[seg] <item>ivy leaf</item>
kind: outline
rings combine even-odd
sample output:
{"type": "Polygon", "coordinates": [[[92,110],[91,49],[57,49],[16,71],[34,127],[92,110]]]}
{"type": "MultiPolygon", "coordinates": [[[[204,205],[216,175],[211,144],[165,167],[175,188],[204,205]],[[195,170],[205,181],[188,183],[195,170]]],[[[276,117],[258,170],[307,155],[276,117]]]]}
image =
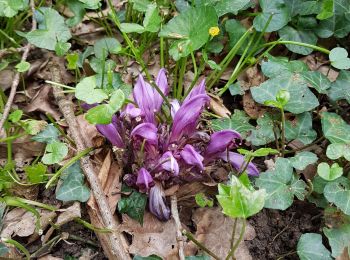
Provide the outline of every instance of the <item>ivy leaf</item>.
{"type": "Polygon", "coordinates": [[[40,133],[33,137],[32,136],[32,140],[39,142],[46,143],[51,143],[55,141],[58,141],[58,138],[60,134],[56,127],[51,124],[48,124],[45,129],[40,132],[40,133]]]}
{"type": "Polygon", "coordinates": [[[285,136],[288,141],[297,140],[301,141],[302,143],[306,145],[311,143],[316,139],[317,135],[316,131],[312,129],[312,117],[310,113],[308,112],[304,112],[306,113],[299,114],[295,116],[294,120],[290,121],[291,120],[287,120],[285,126],[285,136]]]}
{"type": "Polygon", "coordinates": [[[7,17],[9,18],[14,16],[20,11],[25,10],[28,6],[28,0],[0,0],[0,17],[7,17]]]}
{"type": "Polygon", "coordinates": [[[16,65],[15,68],[16,68],[18,72],[22,73],[28,71],[30,68],[30,63],[25,61],[22,61],[16,65]]]}
{"type": "Polygon", "coordinates": [[[326,138],[332,143],[349,144],[350,142],[350,125],[347,124],[338,114],[334,113],[327,112],[323,112],[321,115],[321,120],[323,133],[326,138]]]}
{"type": "Polygon", "coordinates": [[[287,0],[289,1],[285,1],[285,3],[288,7],[290,11],[292,17],[299,15],[305,16],[308,15],[315,14],[319,13],[320,9],[320,7],[318,1],[310,0],[312,1],[298,0],[287,0]]]}
{"type": "Polygon", "coordinates": [[[162,28],[159,34],[160,37],[164,37],[177,39],[171,44],[169,52],[175,60],[179,60],[182,57],[187,57],[190,53],[199,49],[208,41],[209,37],[209,29],[212,27],[217,26],[217,22],[218,18],[214,9],[210,7],[200,6],[201,7],[191,8],[181,13],[177,16],[173,18],[164,26],[162,28]]]}
{"type": "Polygon", "coordinates": [[[94,50],[95,56],[99,59],[106,59],[109,53],[116,54],[118,54],[122,49],[122,47],[118,40],[114,38],[109,37],[105,37],[105,38],[100,39],[94,43],[94,50]]]}
{"type": "Polygon", "coordinates": [[[304,72],[309,70],[307,66],[304,62],[296,60],[290,61],[285,57],[274,57],[270,55],[268,55],[268,61],[266,61],[262,62],[262,71],[264,75],[270,78],[278,77],[278,76],[286,74],[292,76],[293,74],[300,73],[304,72]]]}
{"type": "Polygon", "coordinates": [[[55,10],[51,8],[44,7],[40,7],[35,13],[35,17],[39,25],[39,29],[26,33],[19,32],[17,33],[26,38],[29,42],[39,48],[42,48],[50,50],[55,50],[56,43],[59,41],[62,42],[67,42],[71,38],[71,34],[69,29],[66,25],[63,17],[55,10]]]}
{"type": "Polygon", "coordinates": [[[348,71],[341,70],[335,82],[332,82],[331,87],[329,91],[329,96],[332,100],[336,101],[345,99],[349,104],[350,102],[350,93],[349,89],[350,81],[350,72],[348,71]]]}
{"type": "Polygon", "coordinates": [[[89,76],[91,77],[86,77],[81,80],[76,86],[75,94],[76,98],[81,100],[89,104],[99,103],[108,98],[107,94],[102,89],[98,89],[96,83],[96,76],[89,76]]]}
{"type": "MultiPolygon", "coordinates": [[[[296,29],[290,26],[286,26],[284,27],[278,31],[280,38],[284,40],[291,41],[307,43],[309,44],[316,45],[318,39],[316,35],[310,30],[296,29]]],[[[313,50],[314,49],[301,46],[289,44],[286,44],[286,47],[291,51],[302,55],[306,55],[311,54],[313,50]]]]}
{"type": "Polygon", "coordinates": [[[347,251],[350,256],[350,224],[346,224],[339,227],[330,229],[328,228],[323,228],[323,231],[325,235],[328,239],[332,250],[332,256],[336,258],[341,255],[345,248],[347,248],[347,251]]]}
{"type": "Polygon", "coordinates": [[[40,160],[45,164],[53,164],[58,163],[64,159],[64,157],[66,157],[68,153],[68,149],[67,144],[56,141],[55,141],[46,145],[45,153],[42,159],[40,160]]]}
{"type": "Polygon", "coordinates": [[[298,255],[300,258],[300,260],[308,260],[312,259],[323,260],[332,260],[330,253],[324,246],[322,243],[322,237],[320,234],[310,233],[304,233],[306,234],[302,234],[298,242],[297,247],[297,251],[298,255]]]}
{"type": "Polygon", "coordinates": [[[47,166],[41,163],[36,163],[38,164],[26,166],[25,165],[24,170],[29,181],[29,182],[34,184],[43,182],[43,181],[47,180],[46,171],[47,173],[47,166]]]}
{"type": "Polygon", "coordinates": [[[336,143],[328,145],[326,152],[327,157],[330,159],[335,160],[340,158],[343,157],[348,161],[350,161],[350,144],[341,144],[336,143]]]}
{"type": "Polygon", "coordinates": [[[332,182],[328,183],[324,189],[324,195],[329,202],[334,204],[347,215],[350,215],[350,180],[344,177],[339,177],[338,179],[332,182]]]}
{"type": "Polygon", "coordinates": [[[241,110],[235,109],[233,115],[229,118],[225,118],[215,119],[211,121],[212,123],[212,128],[216,131],[218,131],[226,129],[230,129],[234,130],[238,132],[244,137],[248,134],[248,132],[256,128],[249,123],[250,118],[247,116],[245,112],[241,110]]]}
{"type": "Polygon", "coordinates": [[[123,197],[119,200],[118,205],[118,211],[121,213],[125,213],[132,218],[136,220],[140,223],[143,224],[143,218],[147,200],[147,195],[138,192],[134,190],[135,191],[132,191],[131,195],[127,197],[123,197]]]}
{"type": "Polygon", "coordinates": [[[325,91],[331,87],[331,83],[330,81],[325,75],[318,71],[304,71],[306,72],[301,72],[300,75],[308,82],[308,86],[316,89],[317,91],[318,92],[323,94],[327,93],[327,91],[325,91]]]}
{"type": "Polygon", "coordinates": [[[318,159],[317,155],[311,152],[305,151],[295,154],[297,155],[293,156],[295,157],[289,158],[289,160],[294,168],[298,170],[303,170],[309,165],[315,163],[318,159]]]}
{"type": "Polygon", "coordinates": [[[228,13],[232,13],[236,16],[238,12],[246,7],[250,2],[250,0],[234,0],[236,1],[228,0],[221,0],[220,2],[219,0],[215,6],[215,9],[217,13],[218,16],[220,17],[228,13]]]}
{"type": "Polygon", "coordinates": [[[349,69],[350,67],[350,58],[348,57],[348,53],[346,49],[338,47],[336,47],[330,51],[329,58],[330,61],[332,66],[338,69],[349,69]]]}
{"type": "Polygon", "coordinates": [[[290,20],[290,15],[289,10],[285,4],[283,0],[259,0],[260,6],[262,8],[262,12],[255,17],[253,21],[253,25],[256,30],[261,32],[267,23],[272,14],[272,18],[265,32],[271,32],[276,31],[280,29],[286,25],[290,20]]]}
{"type": "Polygon", "coordinates": [[[210,257],[206,255],[200,255],[198,256],[187,256],[186,255],[185,260],[210,260],[210,257]]]}
{"type": "Polygon", "coordinates": [[[327,181],[332,181],[338,178],[343,175],[343,168],[338,165],[338,163],[333,163],[330,168],[329,164],[328,166],[328,163],[323,162],[319,164],[317,168],[317,172],[320,177],[327,181]]]}
{"type": "Polygon", "coordinates": [[[236,176],[232,175],[231,181],[230,185],[226,185],[221,183],[218,185],[218,189],[219,195],[216,196],[219,203],[223,209],[223,213],[228,216],[232,218],[247,218],[259,212],[264,206],[266,194],[265,190],[261,189],[257,190],[247,188],[236,176]]]}
{"type": "Polygon", "coordinates": [[[66,0],[65,3],[69,9],[70,10],[73,12],[74,16],[71,17],[66,20],[66,24],[70,27],[73,27],[78,24],[82,21],[85,14],[86,13],[85,9],[85,5],[77,0],[66,0]]]}
{"type": "Polygon", "coordinates": [[[305,182],[297,178],[293,173],[293,169],[291,164],[289,160],[284,158],[278,158],[275,165],[275,169],[264,172],[260,174],[256,181],[256,185],[261,189],[266,189],[267,195],[264,207],[268,208],[284,210],[292,205],[294,196],[296,196],[300,199],[304,199],[306,186],[305,182]]]}
{"type": "Polygon", "coordinates": [[[259,103],[262,104],[269,100],[275,100],[277,94],[280,90],[284,89],[290,93],[290,98],[284,109],[293,113],[298,114],[308,111],[312,110],[319,105],[318,99],[308,88],[306,83],[299,74],[287,75],[289,74],[285,74],[275,78],[271,78],[263,83],[258,87],[252,87],[251,92],[254,100],[259,103]]]}
{"type": "Polygon", "coordinates": [[[257,124],[256,128],[252,130],[250,135],[246,139],[251,142],[254,146],[258,146],[267,144],[275,140],[274,127],[273,120],[271,116],[272,115],[267,114],[257,119],[257,124]]]}
{"type": "Polygon", "coordinates": [[[3,256],[9,252],[9,250],[4,243],[0,242],[0,256],[3,256]]]}
{"type": "Polygon", "coordinates": [[[63,201],[76,201],[85,202],[89,199],[90,195],[90,191],[84,183],[84,176],[80,167],[79,162],[76,162],[68,168],[65,172],[63,176],[63,183],[59,188],[56,193],[56,199],[63,201]]]}

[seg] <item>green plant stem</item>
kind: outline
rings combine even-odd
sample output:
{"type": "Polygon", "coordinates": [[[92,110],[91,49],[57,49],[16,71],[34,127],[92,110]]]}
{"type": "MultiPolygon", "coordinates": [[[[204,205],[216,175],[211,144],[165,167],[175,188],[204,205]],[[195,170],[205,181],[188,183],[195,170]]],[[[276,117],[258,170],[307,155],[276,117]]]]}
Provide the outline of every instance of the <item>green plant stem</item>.
{"type": "Polygon", "coordinates": [[[46,113],[46,115],[50,121],[58,130],[61,134],[62,135],[66,138],[69,143],[75,146],[75,143],[74,142],[64,131],[57,123],[52,116],[48,113],[46,113]]]}
{"type": "Polygon", "coordinates": [[[258,47],[263,48],[273,45],[282,44],[289,44],[296,45],[304,47],[311,48],[315,50],[319,51],[328,55],[330,54],[330,51],[328,49],[324,48],[314,45],[301,42],[292,41],[279,40],[275,41],[274,41],[267,43],[264,44],[258,47]]]}
{"type": "Polygon", "coordinates": [[[23,245],[16,241],[12,239],[5,239],[7,238],[3,239],[3,242],[9,244],[13,245],[14,246],[24,254],[28,260],[30,259],[30,254],[29,252],[23,245]]]}
{"type": "Polygon", "coordinates": [[[75,90],[75,89],[76,88],[72,87],[59,83],[48,80],[45,80],[45,83],[51,84],[51,85],[60,87],[72,90],[76,91],[75,90]]]}
{"type": "Polygon", "coordinates": [[[177,61],[175,65],[175,67],[173,71],[173,97],[177,97],[177,87],[178,75],[179,61],[177,61]]]}
{"type": "Polygon", "coordinates": [[[162,37],[160,37],[160,64],[161,68],[164,68],[165,64],[164,63],[164,38],[162,37]]]}
{"type": "Polygon", "coordinates": [[[285,153],[285,113],[283,107],[280,109],[281,113],[281,156],[284,157],[285,153]]]}
{"type": "Polygon", "coordinates": [[[246,225],[246,219],[242,219],[243,223],[242,222],[242,227],[240,235],[238,239],[234,245],[232,247],[229,253],[226,258],[226,260],[229,260],[234,254],[239,245],[243,239],[244,233],[245,233],[246,225]]]}
{"type": "Polygon", "coordinates": [[[238,219],[239,218],[235,218],[233,226],[231,238],[230,243],[230,248],[232,248],[234,244],[234,239],[237,225],[238,219]]]}
{"type": "Polygon", "coordinates": [[[4,36],[12,43],[18,48],[22,46],[19,44],[10,36],[4,31],[1,29],[0,28],[0,33],[4,36]]]}
{"type": "Polygon", "coordinates": [[[220,260],[220,258],[215,254],[207,248],[197,240],[194,237],[191,233],[186,231],[185,229],[182,233],[190,240],[202,250],[212,257],[217,260],[220,260]]]}
{"type": "Polygon", "coordinates": [[[81,158],[83,157],[93,150],[93,148],[87,148],[76,155],[67,162],[64,166],[59,169],[47,183],[45,187],[46,189],[50,187],[53,183],[55,181],[58,179],[62,172],[70,166],[81,158]]]}
{"type": "Polygon", "coordinates": [[[78,218],[73,219],[78,223],[91,230],[95,232],[104,233],[108,233],[113,232],[113,230],[105,228],[99,228],[94,226],[88,222],[83,220],[84,219],[78,218]]]}
{"type": "Polygon", "coordinates": [[[183,91],[183,81],[186,69],[187,59],[187,57],[183,57],[180,62],[180,70],[178,79],[177,94],[177,99],[180,100],[181,100],[181,96],[183,91]]]}

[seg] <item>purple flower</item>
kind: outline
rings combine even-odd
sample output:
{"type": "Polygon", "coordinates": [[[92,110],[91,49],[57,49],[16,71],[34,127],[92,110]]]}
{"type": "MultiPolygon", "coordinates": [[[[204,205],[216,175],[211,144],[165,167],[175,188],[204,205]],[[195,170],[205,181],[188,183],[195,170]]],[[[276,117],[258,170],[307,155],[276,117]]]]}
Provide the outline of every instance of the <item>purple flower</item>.
{"type": "Polygon", "coordinates": [[[236,131],[232,130],[223,130],[216,132],[211,135],[211,138],[206,150],[206,155],[207,157],[211,157],[216,154],[224,151],[228,148],[232,148],[230,147],[235,144],[234,143],[235,139],[241,139],[241,135],[236,131]]]}
{"type": "Polygon", "coordinates": [[[195,86],[185,99],[184,102],[198,95],[206,94],[205,85],[205,81],[204,79],[196,86],[195,86]]]}
{"type": "Polygon", "coordinates": [[[149,190],[153,185],[154,187],[154,182],[152,177],[148,171],[144,168],[141,168],[138,172],[138,174],[136,184],[139,187],[140,191],[145,192],[149,190]]]}
{"type": "Polygon", "coordinates": [[[131,137],[141,137],[141,138],[146,140],[149,144],[156,145],[157,145],[158,141],[157,133],[157,129],[155,125],[151,123],[142,123],[135,127],[131,133],[131,137]]]}
{"type": "Polygon", "coordinates": [[[166,220],[170,219],[170,211],[166,204],[164,192],[162,187],[160,184],[156,183],[150,190],[149,197],[149,209],[158,219],[166,221],[166,220]]]}
{"type": "Polygon", "coordinates": [[[122,139],[115,126],[113,123],[112,123],[104,125],[100,124],[97,124],[96,126],[97,130],[113,144],[111,145],[113,145],[119,148],[124,148],[124,144],[122,139]]]}
{"type": "MultiPolygon", "coordinates": [[[[156,84],[163,93],[166,97],[167,96],[169,92],[169,88],[168,83],[166,76],[166,71],[163,67],[159,72],[156,79],[156,84]]],[[[159,111],[163,102],[163,99],[156,89],[153,89],[154,95],[154,100],[155,110],[158,111],[159,111]]]]}
{"type": "Polygon", "coordinates": [[[171,115],[174,120],[175,115],[179,109],[180,108],[180,104],[178,100],[174,99],[176,100],[173,100],[170,102],[171,106],[171,115]]]}
{"type": "Polygon", "coordinates": [[[160,160],[161,164],[161,167],[165,170],[170,172],[175,176],[177,176],[179,173],[179,166],[177,161],[174,157],[172,153],[169,151],[165,153],[164,153],[161,158],[160,160]]]}
{"type": "Polygon", "coordinates": [[[186,145],[182,151],[180,153],[181,156],[184,161],[189,165],[197,166],[201,171],[204,170],[203,161],[204,158],[196,151],[192,145],[188,144],[186,144],[186,145]]]}
{"type": "Polygon", "coordinates": [[[133,119],[134,118],[139,117],[137,116],[141,116],[142,112],[141,109],[135,107],[133,104],[129,103],[130,104],[127,104],[121,114],[122,117],[128,116],[133,119]]]}
{"type": "MultiPolygon", "coordinates": [[[[229,159],[229,161],[231,164],[237,171],[242,170],[243,170],[246,165],[246,163],[244,159],[244,156],[240,154],[232,152],[229,152],[227,155],[227,152],[223,152],[223,153],[217,155],[217,158],[219,158],[227,162],[229,159]]],[[[257,176],[259,175],[259,171],[257,168],[254,164],[250,162],[247,167],[246,172],[247,170],[248,175],[257,176]]]]}

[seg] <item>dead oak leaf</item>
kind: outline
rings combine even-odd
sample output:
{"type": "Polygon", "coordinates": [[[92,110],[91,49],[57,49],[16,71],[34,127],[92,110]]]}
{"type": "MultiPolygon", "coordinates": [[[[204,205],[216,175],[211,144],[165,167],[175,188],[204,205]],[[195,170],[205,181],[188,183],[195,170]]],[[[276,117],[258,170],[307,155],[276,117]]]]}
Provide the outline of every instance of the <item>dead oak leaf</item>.
{"type": "Polygon", "coordinates": [[[154,254],[159,256],[165,259],[178,259],[177,252],[178,252],[176,236],[176,226],[174,220],[172,219],[166,222],[162,222],[160,221],[150,213],[146,212],[144,216],[144,222],[142,227],[140,223],[123,214],[123,223],[120,228],[124,231],[128,233],[133,236],[132,243],[129,248],[129,253],[139,255],[145,257],[154,254]]]}

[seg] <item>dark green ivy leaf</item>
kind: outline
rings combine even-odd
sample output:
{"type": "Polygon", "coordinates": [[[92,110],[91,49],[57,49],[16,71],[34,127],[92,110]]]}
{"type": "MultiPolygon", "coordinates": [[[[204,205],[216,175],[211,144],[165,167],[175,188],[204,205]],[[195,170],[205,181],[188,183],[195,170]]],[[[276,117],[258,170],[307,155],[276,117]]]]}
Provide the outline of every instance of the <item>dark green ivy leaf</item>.
{"type": "Polygon", "coordinates": [[[147,195],[142,193],[140,193],[134,190],[128,197],[123,197],[119,200],[118,205],[118,210],[120,213],[124,213],[136,220],[143,225],[143,221],[144,213],[147,201],[147,195]]]}

